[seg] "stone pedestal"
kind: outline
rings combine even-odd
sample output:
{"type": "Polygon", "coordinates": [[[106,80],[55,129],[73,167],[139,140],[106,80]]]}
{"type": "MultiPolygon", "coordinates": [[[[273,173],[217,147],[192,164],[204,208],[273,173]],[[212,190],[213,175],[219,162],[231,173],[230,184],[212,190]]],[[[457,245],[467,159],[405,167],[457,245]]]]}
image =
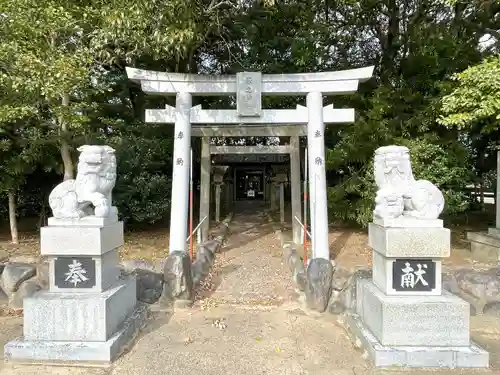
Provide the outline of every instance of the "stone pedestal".
{"type": "Polygon", "coordinates": [[[357,281],[356,314],[348,317],[349,328],[361,341],[377,367],[401,366],[406,367],[489,367],[489,354],[470,340],[469,303],[441,289],[441,267],[442,259],[450,256],[450,230],[442,227],[442,220],[422,220],[407,218],[402,218],[398,220],[376,219],[369,226],[369,244],[373,250],[373,280],[363,279],[357,281]]]}
{"type": "Polygon", "coordinates": [[[487,232],[467,232],[467,239],[470,241],[471,247],[472,258],[481,261],[500,261],[500,228],[489,228],[487,232]]]}
{"type": "Polygon", "coordinates": [[[105,220],[93,217],[76,220],[49,220],[49,226],[41,228],[41,254],[48,257],[50,274],[49,290],[40,292],[24,300],[24,337],[12,341],[6,344],[4,349],[6,358],[17,360],[77,361],[87,361],[110,362],[119,355],[123,346],[133,337],[145,318],[145,308],[138,306],[136,298],[136,280],[132,277],[123,275],[118,267],[119,261],[117,248],[123,244],[123,224],[116,215],[105,220]]]}

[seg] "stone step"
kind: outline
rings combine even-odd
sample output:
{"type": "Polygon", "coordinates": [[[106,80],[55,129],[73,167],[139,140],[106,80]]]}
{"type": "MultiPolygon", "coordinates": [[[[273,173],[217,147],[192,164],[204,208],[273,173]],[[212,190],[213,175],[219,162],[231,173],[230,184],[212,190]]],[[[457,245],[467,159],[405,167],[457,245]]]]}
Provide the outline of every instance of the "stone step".
{"type": "Polygon", "coordinates": [[[486,232],[468,232],[467,235],[467,239],[472,242],[477,242],[491,246],[500,248],[500,237],[498,237],[486,232]]]}
{"type": "Polygon", "coordinates": [[[496,237],[500,238],[500,228],[494,228],[490,227],[489,229],[488,227],[488,234],[496,237]]]}
{"type": "Polygon", "coordinates": [[[467,238],[470,242],[471,246],[471,257],[476,260],[480,261],[491,262],[491,261],[496,262],[500,259],[500,237],[490,234],[495,232],[496,228],[489,228],[494,230],[488,232],[491,233],[483,232],[467,232],[467,238]]]}
{"type": "MultiPolygon", "coordinates": [[[[383,346],[372,333],[356,315],[346,317],[346,327],[351,340],[367,354],[373,362],[374,367],[387,368],[391,369],[390,374],[400,374],[404,372],[394,369],[407,368],[419,368],[418,374],[425,374],[424,369],[438,369],[442,370],[438,372],[432,372],[432,374],[439,374],[445,368],[453,369],[453,375],[460,368],[489,368],[489,354],[483,349],[472,342],[467,346],[455,347],[451,346],[447,347],[429,346],[383,346]]],[[[381,374],[385,372],[375,372],[372,370],[368,374],[381,374]]]]}

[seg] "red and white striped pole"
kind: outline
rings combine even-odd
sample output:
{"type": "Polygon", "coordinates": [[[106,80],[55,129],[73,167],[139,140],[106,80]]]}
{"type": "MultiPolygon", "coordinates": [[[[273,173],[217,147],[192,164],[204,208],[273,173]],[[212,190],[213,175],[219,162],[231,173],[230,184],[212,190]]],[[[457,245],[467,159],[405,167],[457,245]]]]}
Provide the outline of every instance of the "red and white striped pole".
{"type": "Polygon", "coordinates": [[[190,214],[189,221],[189,226],[190,240],[189,244],[190,248],[190,253],[191,261],[194,261],[194,249],[193,236],[194,238],[193,229],[193,152],[191,147],[190,154],[190,188],[189,203],[190,209],[189,216],[190,214]]]}
{"type": "Polygon", "coordinates": [[[308,177],[308,151],[305,147],[305,151],[304,174],[304,181],[303,185],[304,185],[303,191],[304,199],[304,208],[303,213],[304,221],[303,226],[304,226],[303,249],[304,247],[303,256],[303,260],[305,265],[307,265],[307,260],[308,256],[307,251],[307,214],[308,210],[307,206],[308,196],[308,183],[307,185],[308,177]]]}

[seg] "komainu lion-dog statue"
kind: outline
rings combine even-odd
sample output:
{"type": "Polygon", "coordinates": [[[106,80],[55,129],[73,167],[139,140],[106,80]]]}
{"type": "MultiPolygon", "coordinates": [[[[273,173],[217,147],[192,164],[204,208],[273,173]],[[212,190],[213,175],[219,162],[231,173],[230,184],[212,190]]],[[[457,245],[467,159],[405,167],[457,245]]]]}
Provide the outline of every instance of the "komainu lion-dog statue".
{"type": "Polygon", "coordinates": [[[378,188],[375,200],[375,208],[373,213],[375,217],[384,218],[390,218],[409,217],[417,219],[437,219],[444,208],[444,197],[440,190],[433,184],[426,180],[415,180],[412,170],[409,151],[408,147],[391,145],[378,148],[375,153],[374,168],[374,175],[376,184],[378,188]]]}
{"type": "Polygon", "coordinates": [[[115,150],[108,146],[84,145],[76,149],[80,152],[77,169],[77,175],[75,179],[67,180],[57,185],[52,191],[49,196],[49,204],[54,217],[60,219],[79,219],[87,216],[106,217],[116,213],[116,208],[111,206],[111,196],[116,180],[116,161],[115,150]]]}

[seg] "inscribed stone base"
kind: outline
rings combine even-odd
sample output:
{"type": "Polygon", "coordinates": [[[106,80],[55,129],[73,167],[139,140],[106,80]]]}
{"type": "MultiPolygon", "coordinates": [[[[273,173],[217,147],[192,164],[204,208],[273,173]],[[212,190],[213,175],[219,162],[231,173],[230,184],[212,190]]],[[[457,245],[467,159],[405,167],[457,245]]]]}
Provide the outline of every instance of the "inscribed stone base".
{"type": "Polygon", "coordinates": [[[24,335],[27,341],[81,341],[104,342],[110,339],[121,324],[134,309],[136,305],[136,282],[134,278],[128,276],[122,283],[103,293],[59,293],[41,292],[31,297],[24,299],[24,335]]]}
{"type": "Polygon", "coordinates": [[[353,342],[362,347],[373,362],[375,367],[398,367],[421,368],[489,368],[489,353],[472,342],[467,346],[454,347],[418,346],[385,346],[380,343],[371,332],[363,323],[357,315],[348,315],[346,319],[347,328],[353,342]]]}
{"type": "Polygon", "coordinates": [[[124,235],[123,222],[119,221],[103,226],[48,226],[41,228],[40,235],[40,241],[41,255],[45,256],[50,255],[67,255],[71,256],[75,255],[100,255],[119,247],[124,244],[124,235]]]}
{"type": "Polygon", "coordinates": [[[500,260],[500,237],[496,235],[496,228],[490,228],[490,232],[467,232],[467,238],[471,244],[471,253],[473,259],[481,261],[496,261],[500,260]]]}
{"type": "Polygon", "coordinates": [[[429,283],[431,278],[435,281],[433,289],[426,291],[399,291],[393,288],[393,262],[398,258],[388,258],[383,256],[375,251],[372,251],[373,279],[374,284],[384,293],[388,295],[407,295],[410,293],[413,295],[441,295],[442,289],[442,260],[433,260],[435,267],[435,275],[429,275],[429,271],[423,276],[429,283]]]}
{"type": "Polygon", "coordinates": [[[48,361],[63,362],[67,361],[72,362],[103,362],[108,363],[114,361],[123,351],[129,342],[133,340],[139,329],[141,329],[145,323],[147,318],[147,308],[143,305],[137,305],[133,312],[127,318],[112,337],[108,340],[104,342],[62,341],[31,341],[23,337],[14,340],[7,343],[4,348],[4,359],[14,361],[48,361]]]}
{"type": "Polygon", "coordinates": [[[79,255],[70,256],[62,255],[49,257],[49,291],[53,293],[88,293],[103,292],[116,285],[119,280],[121,273],[119,267],[119,259],[118,248],[101,255],[91,256],[79,255]],[[78,282],[82,278],[77,278],[74,283],[68,274],[70,265],[76,264],[81,265],[84,270],[85,282],[78,282]]]}
{"type": "Polygon", "coordinates": [[[370,222],[368,231],[369,235],[369,246],[374,250],[387,257],[402,258],[444,258],[450,256],[450,230],[447,228],[439,228],[433,227],[427,228],[423,227],[417,228],[412,227],[408,228],[384,227],[370,222]]]}
{"type": "Polygon", "coordinates": [[[363,279],[357,281],[357,303],[356,312],[367,327],[382,345],[393,346],[468,346],[470,342],[470,304],[445,290],[441,296],[387,296],[370,280],[363,279]]]}

